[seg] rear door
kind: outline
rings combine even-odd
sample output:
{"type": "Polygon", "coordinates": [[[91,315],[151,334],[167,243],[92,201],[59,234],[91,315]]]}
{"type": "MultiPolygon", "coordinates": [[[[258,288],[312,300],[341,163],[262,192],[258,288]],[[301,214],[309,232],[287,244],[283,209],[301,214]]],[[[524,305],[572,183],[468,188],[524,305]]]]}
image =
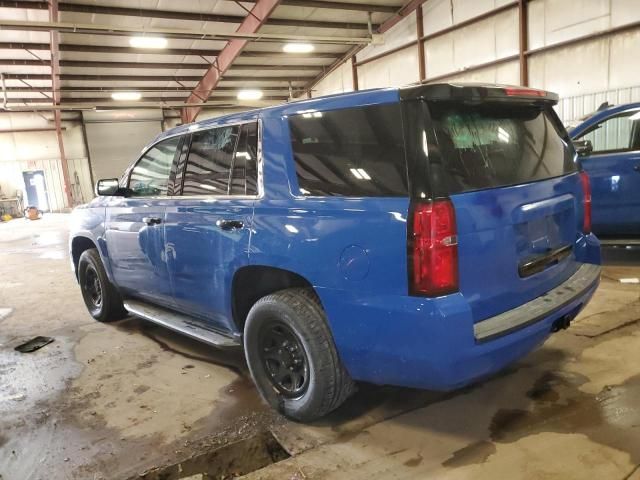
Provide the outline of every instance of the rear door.
{"type": "Polygon", "coordinates": [[[172,304],[172,295],[166,260],[163,219],[168,201],[167,194],[172,163],[182,139],[177,136],[160,142],[146,152],[128,173],[127,185],[130,193],[127,197],[112,197],[106,209],[105,234],[110,263],[116,284],[128,295],[142,298],[158,304],[169,306],[172,304]]]}
{"type": "Polygon", "coordinates": [[[618,235],[640,235],[640,109],[636,108],[611,115],[591,127],[576,139],[590,141],[593,147],[591,154],[580,157],[581,165],[591,178],[593,221],[593,229],[597,234],[613,236],[618,235]]]}
{"type": "Polygon", "coordinates": [[[201,319],[204,324],[216,329],[227,331],[233,331],[231,308],[231,287],[234,271],[248,263],[248,253],[254,202],[258,194],[258,124],[257,120],[240,125],[226,126],[194,132],[183,175],[183,187],[180,195],[173,197],[171,206],[166,210],[165,225],[169,269],[173,287],[173,295],[176,306],[180,311],[201,319]]]}
{"type": "Polygon", "coordinates": [[[570,277],[577,270],[582,240],[583,195],[574,152],[567,134],[553,111],[551,102],[536,100],[510,99],[472,101],[448,100],[427,102],[431,128],[426,138],[432,193],[434,197],[449,197],[455,208],[458,238],[460,292],[469,300],[476,322],[525,303],[552,289],[570,277]]]}

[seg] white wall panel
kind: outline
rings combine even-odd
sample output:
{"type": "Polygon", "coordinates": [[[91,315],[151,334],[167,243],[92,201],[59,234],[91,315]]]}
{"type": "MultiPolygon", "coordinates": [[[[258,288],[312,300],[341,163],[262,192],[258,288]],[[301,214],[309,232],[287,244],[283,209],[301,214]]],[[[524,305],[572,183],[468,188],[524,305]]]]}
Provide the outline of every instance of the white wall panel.
{"type": "Polygon", "coordinates": [[[518,53],[518,17],[517,10],[513,9],[427,41],[425,45],[426,68],[427,78],[446,74],[462,70],[467,67],[488,62],[513,55],[518,53]]]}
{"type": "Polygon", "coordinates": [[[360,89],[400,86],[412,83],[419,81],[419,77],[418,54],[417,49],[412,48],[399,51],[395,53],[363,65],[358,68],[358,81],[360,89]]]}
{"type": "MultiPolygon", "coordinates": [[[[4,195],[14,197],[18,191],[25,197],[25,191],[22,173],[26,171],[43,170],[48,193],[50,208],[54,210],[62,210],[65,206],[64,184],[57,138],[54,130],[30,132],[12,132],[0,133],[0,186],[4,195]]],[[[64,121],[63,139],[72,189],[79,197],[74,199],[77,204],[92,199],[91,182],[82,133],[81,123],[75,121],[64,121]],[[74,183],[80,186],[73,187],[74,183]]],[[[11,130],[43,128],[54,128],[54,123],[44,115],[16,112],[0,114],[0,130],[11,130]]]]}
{"type": "Polygon", "coordinates": [[[351,62],[347,61],[341,65],[318,83],[313,89],[312,96],[314,97],[352,91],[353,89],[353,80],[351,66],[351,62]]]}
{"type": "Polygon", "coordinates": [[[529,78],[531,86],[553,91],[562,96],[587,93],[598,90],[607,84],[607,71],[600,66],[608,64],[606,42],[598,41],[532,56],[529,60],[529,78]],[[590,72],[586,76],[585,72],[590,72]]]}
{"type": "Polygon", "coordinates": [[[494,83],[516,85],[519,83],[519,65],[517,61],[512,61],[506,63],[469,72],[465,72],[448,77],[442,81],[463,82],[494,83]]]}
{"type": "MultiPolygon", "coordinates": [[[[608,65],[609,81],[605,88],[612,89],[640,84],[640,30],[636,30],[615,35],[609,39],[609,61],[608,65]]],[[[637,6],[636,10],[640,12],[640,2],[637,2],[637,6]]],[[[604,64],[601,68],[605,68],[604,64]]]]}
{"type": "Polygon", "coordinates": [[[377,45],[369,45],[357,54],[357,59],[361,61],[371,57],[388,51],[416,40],[417,35],[416,18],[416,14],[412,13],[394,26],[383,35],[384,43],[377,45]]]}

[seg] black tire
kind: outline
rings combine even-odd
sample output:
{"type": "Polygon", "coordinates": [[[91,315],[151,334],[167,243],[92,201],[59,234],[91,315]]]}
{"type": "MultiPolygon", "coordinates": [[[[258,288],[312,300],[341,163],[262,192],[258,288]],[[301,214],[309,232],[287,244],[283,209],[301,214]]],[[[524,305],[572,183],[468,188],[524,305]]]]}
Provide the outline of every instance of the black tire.
{"type": "Polygon", "coordinates": [[[274,408],[289,418],[299,421],[308,422],[322,417],[342,404],[354,390],[354,384],[339,358],[324,312],[316,295],[311,289],[291,288],[268,295],[256,302],[249,312],[244,331],[244,350],[251,375],[262,397],[274,408]]]}
{"type": "Polygon", "coordinates": [[[85,250],[80,257],[78,265],[78,278],[84,302],[89,312],[93,318],[101,322],[108,322],[118,320],[124,318],[127,314],[122,302],[122,298],[117,290],[109,280],[97,249],[94,248],[85,250]]]}

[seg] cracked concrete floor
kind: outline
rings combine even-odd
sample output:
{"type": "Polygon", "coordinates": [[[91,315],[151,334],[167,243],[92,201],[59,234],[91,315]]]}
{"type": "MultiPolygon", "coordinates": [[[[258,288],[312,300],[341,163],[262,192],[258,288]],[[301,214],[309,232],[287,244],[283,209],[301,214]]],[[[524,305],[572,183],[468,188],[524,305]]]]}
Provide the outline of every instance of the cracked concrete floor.
{"type": "Polygon", "coordinates": [[[640,277],[640,253],[619,251],[614,265],[605,267],[602,284],[593,300],[568,331],[556,334],[541,348],[492,379],[461,391],[447,394],[366,385],[341,409],[311,427],[288,422],[262,405],[248,378],[241,351],[219,352],[135,318],[108,325],[97,324],[87,314],[68,264],[66,215],[48,215],[37,223],[18,220],[0,225],[0,479],[131,479],[153,468],[176,464],[181,472],[193,456],[271,431],[291,457],[252,472],[239,470],[249,479],[507,478],[548,479],[599,478],[640,480],[640,285],[630,280],[640,277]],[[13,347],[36,335],[54,336],[54,342],[31,354],[16,353],[13,347]]]}

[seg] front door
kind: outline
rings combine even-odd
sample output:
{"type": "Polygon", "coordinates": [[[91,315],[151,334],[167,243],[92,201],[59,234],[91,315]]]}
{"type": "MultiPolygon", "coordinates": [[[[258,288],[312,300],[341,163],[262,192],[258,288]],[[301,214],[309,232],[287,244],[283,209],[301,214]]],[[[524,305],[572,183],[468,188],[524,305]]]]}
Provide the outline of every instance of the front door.
{"type": "Polygon", "coordinates": [[[257,194],[257,122],[240,125],[220,127],[193,133],[188,157],[184,171],[182,195],[167,208],[165,219],[165,228],[169,269],[172,280],[176,308],[180,311],[201,319],[204,324],[221,331],[233,331],[231,292],[234,271],[248,263],[248,258],[254,199],[257,194]]]}
{"type": "Polygon", "coordinates": [[[608,236],[640,235],[640,110],[635,109],[623,112],[610,116],[592,127],[578,139],[592,142],[593,150],[589,155],[581,157],[581,165],[590,176],[592,193],[592,220],[594,232],[599,235],[608,236]]]}
{"type": "Polygon", "coordinates": [[[23,172],[23,176],[28,204],[26,206],[34,206],[41,211],[49,211],[49,206],[44,173],[41,169],[36,171],[29,171],[23,172]]]}
{"type": "Polygon", "coordinates": [[[130,171],[128,182],[128,195],[124,197],[113,197],[106,209],[105,234],[111,268],[115,282],[125,295],[142,298],[158,304],[172,306],[172,293],[166,260],[164,225],[163,221],[168,201],[167,192],[172,164],[181,140],[179,137],[172,137],[157,144],[146,152],[130,171]]]}

